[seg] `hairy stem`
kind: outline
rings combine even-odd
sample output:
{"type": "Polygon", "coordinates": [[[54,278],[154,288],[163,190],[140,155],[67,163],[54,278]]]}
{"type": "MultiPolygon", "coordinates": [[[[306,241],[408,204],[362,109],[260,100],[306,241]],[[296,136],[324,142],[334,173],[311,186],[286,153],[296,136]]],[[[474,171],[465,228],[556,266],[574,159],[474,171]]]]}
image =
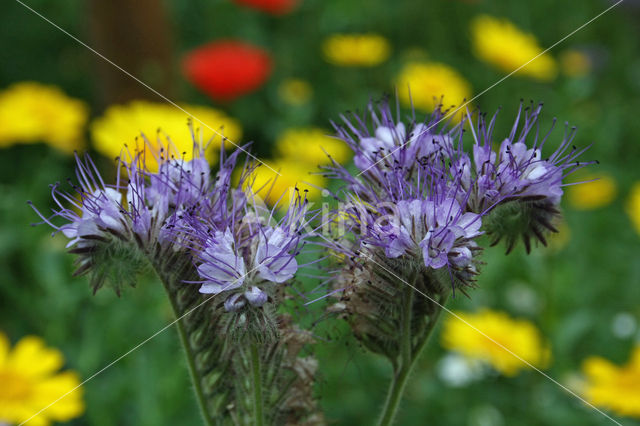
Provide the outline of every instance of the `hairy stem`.
{"type": "Polygon", "coordinates": [[[439,301],[435,311],[432,315],[429,321],[428,327],[426,328],[424,333],[418,341],[416,347],[414,351],[414,356],[416,360],[420,357],[425,348],[434,329],[438,321],[440,315],[443,309],[442,308],[446,302],[447,298],[447,294],[446,296],[441,297],[439,301]]]}
{"type": "Polygon", "coordinates": [[[402,318],[401,353],[401,368],[403,369],[411,364],[412,358],[412,326],[414,289],[408,285],[404,287],[403,295],[402,318]]]}
{"type": "Polygon", "coordinates": [[[391,383],[381,418],[378,424],[382,426],[392,425],[400,404],[401,399],[410,373],[410,368],[401,367],[399,371],[394,372],[394,377],[391,383]]]}
{"type": "Polygon", "coordinates": [[[186,355],[187,364],[195,395],[203,422],[207,426],[213,426],[214,423],[207,408],[207,399],[203,391],[201,379],[198,373],[195,362],[195,355],[188,340],[188,336],[183,321],[185,319],[180,317],[185,314],[177,307],[175,298],[168,285],[162,280],[175,316],[177,320],[176,325],[182,346],[186,355]]]}
{"type": "Polygon", "coordinates": [[[406,284],[403,294],[402,319],[401,354],[401,362],[394,372],[394,376],[389,388],[385,404],[378,425],[381,426],[387,426],[392,425],[400,405],[408,379],[413,369],[425,347],[434,328],[446,298],[442,297],[435,309],[434,313],[430,317],[427,325],[414,348],[412,344],[413,340],[411,324],[412,326],[414,288],[406,284]]]}
{"type": "Polygon", "coordinates": [[[263,406],[262,379],[261,362],[258,348],[256,344],[252,343],[250,348],[251,354],[252,383],[253,385],[253,398],[254,424],[257,426],[263,426],[264,422],[263,406]]]}

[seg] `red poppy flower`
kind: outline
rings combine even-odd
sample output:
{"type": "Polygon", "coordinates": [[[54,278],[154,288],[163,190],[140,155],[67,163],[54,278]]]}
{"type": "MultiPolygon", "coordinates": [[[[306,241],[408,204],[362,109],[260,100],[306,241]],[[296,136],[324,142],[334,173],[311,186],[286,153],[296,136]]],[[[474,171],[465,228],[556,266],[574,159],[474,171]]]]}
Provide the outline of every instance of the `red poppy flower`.
{"type": "Polygon", "coordinates": [[[233,0],[238,4],[261,10],[268,13],[275,15],[280,15],[285,14],[290,12],[294,9],[298,2],[298,0],[233,0]]]}
{"type": "Polygon", "coordinates": [[[213,99],[223,101],[229,101],[253,91],[260,87],[268,78],[272,69],[272,60],[268,53],[259,48],[240,41],[230,40],[211,42],[194,50],[187,54],[183,61],[183,69],[187,79],[213,99]]]}

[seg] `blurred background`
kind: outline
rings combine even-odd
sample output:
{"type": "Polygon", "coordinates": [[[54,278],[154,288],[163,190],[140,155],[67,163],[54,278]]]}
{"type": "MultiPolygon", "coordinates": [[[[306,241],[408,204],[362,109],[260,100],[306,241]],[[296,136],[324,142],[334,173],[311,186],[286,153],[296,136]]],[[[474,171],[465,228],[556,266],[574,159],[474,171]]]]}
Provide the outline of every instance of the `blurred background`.
{"type": "MultiPolygon", "coordinates": [[[[600,161],[570,181],[600,180],[567,189],[562,206],[566,218],[549,244],[527,255],[521,246],[505,257],[503,247],[487,248],[477,288],[450,301],[449,308],[468,315],[495,314],[487,323],[497,336],[525,336],[518,342],[534,354],[528,359],[565,386],[584,396],[624,424],[640,424],[640,352],[633,353],[640,340],[640,180],[637,163],[640,158],[640,3],[627,0],[487,92],[483,91],[614,3],[601,0],[590,0],[559,7],[556,1],[525,2],[469,0],[412,1],[354,0],[86,0],[24,0],[26,4],[152,88],[147,88],[14,0],[4,2],[0,19],[0,327],[13,346],[25,336],[35,335],[64,355],[64,367],[85,379],[173,320],[163,290],[151,278],[118,297],[108,290],[92,295],[85,278],[72,278],[73,257],[65,252],[66,239],[45,226],[31,227],[39,219],[26,203],[29,199],[45,213],[52,205],[48,185],[73,176],[73,150],[90,152],[106,180],[114,178],[113,158],[142,131],[154,137],[159,127],[180,147],[188,147],[187,112],[203,122],[202,133],[220,146],[219,132],[238,144],[253,141],[252,151],[284,176],[276,183],[280,193],[301,180],[323,187],[323,177],[308,174],[325,160],[321,146],[341,161],[349,161],[348,153],[330,137],[332,120],[390,94],[410,117],[408,86],[419,119],[434,107],[434,96],[449,105],[474,98],[469,107],[492,114],[499,108],[495,142],[508,133],[521,100],[544,103],[541,133],[559,119],[546,149],[553,150],[563,137],[565,121],[578,128],[575,146],[593,145],[582,158],[600,161]]],[[[448,325],[437,332],[410,384],[397,424],[492,425],[596,425],[610,422],[531,368],[504,369],[493,356],[478,356],[469,339],[448,325]]],[[[81,387],[85,408],[68,420],[75,425],[152,425],[199,424],[198,412],[174,329],[166,331],[81,387]]],[[[316,389],[329,424],[371,425],[384,398],[391,371],[383,359],[365,353],[347,334],[344,324],[334,323],[318,330],[319,378],[316,389]]]]}

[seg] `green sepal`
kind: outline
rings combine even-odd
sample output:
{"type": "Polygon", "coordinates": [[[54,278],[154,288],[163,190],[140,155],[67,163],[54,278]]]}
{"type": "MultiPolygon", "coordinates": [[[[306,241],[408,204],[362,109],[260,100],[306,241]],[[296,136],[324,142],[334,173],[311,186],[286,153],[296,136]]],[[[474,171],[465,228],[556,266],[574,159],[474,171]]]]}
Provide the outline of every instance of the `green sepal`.
{"type": "Polygon", "coordinates": [[[491,238],[490,245],[494,246],[504,239],[506,246],[506,254],[510,253],[521,238],[528,254],[531,249],[531,240],[538,241],[546,246],[546,235],[550,232],[558,232],[554,224],[561,214],[557,207],[547,200],[527,199],[517,199],[505,202],[499,205],[483,217],[483,228],[487,234],[491,238]]]}

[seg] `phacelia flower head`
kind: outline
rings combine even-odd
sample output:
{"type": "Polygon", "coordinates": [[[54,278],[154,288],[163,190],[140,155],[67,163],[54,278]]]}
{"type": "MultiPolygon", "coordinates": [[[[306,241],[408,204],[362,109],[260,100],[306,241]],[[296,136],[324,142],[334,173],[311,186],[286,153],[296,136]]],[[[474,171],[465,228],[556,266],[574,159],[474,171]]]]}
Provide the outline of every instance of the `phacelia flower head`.
{"type": "Polygon", "coordinates": [[[466,204],[471,194],[452,176],[450,168],[460,155],[455,139],[455,131],[460,125],[451,130],[440,124],[444,114],[437,112],[427,121],[405,123],[395,120],[387,104],[383,102],[377,110],[370,106],[368,117],[354,116],[352,121],[343,116],[346,126],[336,126],[338,134],[354,151],[354,162],[360,173],[353,174],[337,163],[327,168],[327,175],[345,181],[346,216],[353,222],[351,226],[362,248],[381,250],[386,258],[410,262],[412,270],[423,269],[434,271],[444,268],[467,285],[476,272],[475,256],[479,250],[475,238],[479,236],[483,212],[468,211],[466,204]]]}
{"type": "Polygon", "coordinates": [[[411,121],[407,124],[394,119],[389,106],[384,102],[376,109],[370,106],[368,116],[343,117],[345,124],[336,126],[338,134],[354,151],[354,162],[359,171],[355,176],[345,168],[338,165],[327,168],[328,175],[343,180],[350,191],[361,201],[375,205],[387,202],[400,206],[399,202],[410,202],[414,199],[444,202],[449,199],[455,199],[462,213],[473,213],[484,222],[483,230],[490,234],[496,243],[504,237],[510,249],[521,236],[528,250],[531,237],[545,243],[544,233],[548,230],[555,231],[554,222],[563,192],[563,179],[575,170],[593,163],[578,160],[586,149],[578,150],[572,143],[576,129],[566,131],[561,142],[550,156],[543,157],[542,151],[551,131],[540,137],[539,118],[542,106],[521,106],[511,132],[502,138],[498,151],[493,149],[495,116],[488,122],[481,113],[475,121],[468,112],[464,121],[452,127],[444,123],[448,114],[439,110],[422,123],[411,121]],[[463,150],[464,126],[469,126],[473,139],[472,156],[463,150]]]}
{"type": "Polygon", "coordinates": [[[564,178],[574,170],[591,163],[577,161],[583,151],[571,146],[575,131],[566,132],[555,152],[545,158],[542,149],[551,132],[539,139],[538,120],[542,107],[521,107],[510,134],[498,138],[499,148],[494,150],[495,115],[488,124],[481,113],[475,120],[467,110],[462,120],[453,126],[447,118],[456,112],[438,109],[423,121],[417,121],[414,113],[409,120],[401,120],[399,110],[395,114],[384,100],[377,105],[369,105],[366,114],[342,117],[343,124],[335,124],[337,135],[353,150],[356,172],[336,162],[324,168],[325,175],[339,181],[343,186],[334,194],[342,203],[336,214],[336,240],[327,243],[340,260],[342,269],[335,281],[336,290],[342,290],[343,299],[333,309],[346,314],[357,337],[370,349],[395,359],[399,342],[394,326],[402,323],[407,286],[428,297],[412,305],[412,317],[428,321],[453,288],[463,291],[474,284],[479,269],[480,235],[488,234],[493,244],[505,238],[509,251],[520,237],[529,251],[532,236],[545,243],[544,230],[554,230],[553,222],[558,214],[564,178]],[[473,143],[471,154],[464,150],[465,135],[470,135],[473,143]]]}
{"type": "MultiPolygon", "coordinates": [[[[79,256],[77,274],[92,273],[92,287],[96,290],[109,280],[119,292],[121,283],[134,284],[136,275],[147,266],[162,268],[180,259],[180,265],[198,258],[197,273],[203,279],[202,293],[217,293],[242,287],[244,283],[254,282],[247,290],[244,300],[260,307],[266,299],[258,284],[264,281],[279,283],[289,280],[297,271],[296,250],[303,237],[301,229],[305,223],[306,203],[298,198],[282,221],[273,223],[273,212],[249,205],[254,195],[243,187],[253,168],[245,165],[237,185],[230,184],[241,149],[227,155],[222,147],[218,173],[212,173],[210,164],[204,156],[205,146],[194,141],[194,151],[189,160],[176,156],[170,141],[165,148],[134,153],[124,152],[118,163],[118,173],[115,185],[105,185],[92,159],[77,157],[77,177],[79,184],[72,184],[73,193],[63,192],[58,184],[52,186],[53,199],[57,206],[52,217],[46,217],[38,212],[45,222],[69,238],[68,248],[79,256]],[[152,156],[158,171],[150,171],[146,166],[148,156],[152,156]],[[58,224],[57,218],[62,218],[64,223],[58,224]]],[[[197,277],[182,277],[187,282],[197,277]]],[[[198,141],[198,136],[194,133],[193,140],[198,141]]]]}

